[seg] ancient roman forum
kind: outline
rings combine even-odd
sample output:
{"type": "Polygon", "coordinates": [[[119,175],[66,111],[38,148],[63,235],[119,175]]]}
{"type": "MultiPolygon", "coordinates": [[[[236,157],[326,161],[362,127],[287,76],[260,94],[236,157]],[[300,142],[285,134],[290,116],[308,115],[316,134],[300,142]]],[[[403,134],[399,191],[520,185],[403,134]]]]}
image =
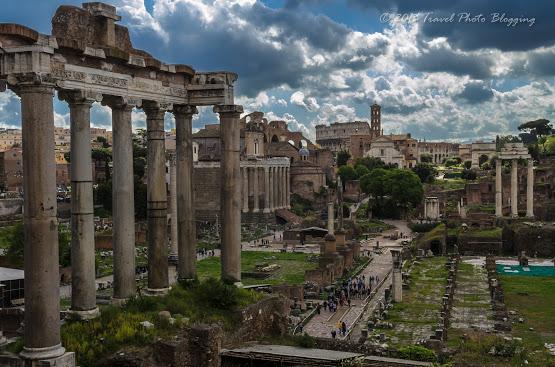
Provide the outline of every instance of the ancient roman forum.
{"type": "Polygon", "coordinates": [[[505,159],[511,162],[510,198],[509,200],[510,210],[510,216],[514,218],[518,218],[518,168],[519,160],[527,161],[526,210],[526,217],[534,218],[534,204],[533,200],[534,194],[534,178],[533,161],[526,147],[521,143],[508,143],[501,150],[496,162],[495,191],[495,214],[498,218],[503,216],[502,176],[502,163],[505,159]]]}
{"type": "MultiPolygon", "coordinates": [[[[0,24],[0,77],[3,88],[9,88],[21,98],[24,169],[23,176],[25,191],[24,209],[25,237],[25,323],[24,348],[20,356],[29,361],[58,360],[56,366],[64,365],[65,351],[60,342],[57,210],[55,171],[51,158],[54,154],[54,130],[53,93],[69,104],[71,120],[72,242],[73,287],[70,311],[81,318],[95,317],[98,313],[95,298],[93,203],[91,168],[90,109],[93,102],[100,102],[112,109],[113,149],[113,225],[114,269],[113,302],[121,303],[135,295],[135,248],[131,111],[141,107],[147,116],[148,162],[148,292],[154,296],[168,291],[168,264],[166,230],[167,202],[165,180],[165,146],[164,113],[173,113],[176,123],[175,189],[177,221],[177,247],[179,279],[195,278],[196,251],[193,224],[192,172],[193,168],[191,121],[199,106],[211,106],[220,117],[222,149],[220,162],[222,202],[222,278],[232,282],[240,282],[240,232],[241,192],[239,182],[242,173],[239,161],[239,118],[244,109],[234,103],[233,84],[238,76],[231,72],[198,72],[188,65],[165,64],[146,52],[133,48],[127,29],[117,24],[120,19],[115,7],[101,3],[84,3],[82,7],[60,6],[52,20],[52,35],[44,35],[19,24],[0,24]]],[[[285,169],[269,164],[264,181],[267,187],[270,176],[285,176],[285,169]]],[[[265,208],[285,206],[283,198],[268,198],[265,208]]],[[[256,165],[249,168],[254,178],[256,165]]]]}

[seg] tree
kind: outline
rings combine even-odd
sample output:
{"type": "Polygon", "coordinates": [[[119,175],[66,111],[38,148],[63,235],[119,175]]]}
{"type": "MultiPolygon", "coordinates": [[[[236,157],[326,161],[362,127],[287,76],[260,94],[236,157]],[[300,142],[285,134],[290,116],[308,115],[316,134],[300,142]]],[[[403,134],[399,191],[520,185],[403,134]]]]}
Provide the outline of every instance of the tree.
{"type": "Polygon", "coordinates": [[[421,182],[424,183],[432,183],[434,180],[437,173],[437,171],[433,165],[429,163],[424,163],[420,162],[422,163],[417,163],[412,169],[415,174],[419,177],[421,182]]]}
{"type": "Polygon", "coordinates": [[[462,162],[461,158],[457,157],[448,157],[450,158],[446,158],[444,163],[446,167],[451,167],[459,164],[462,162]]]}
{"type": "Polygon", "coordinates": [[[110,147],[110,146],[106,138],[102,136],[97,136],[96,141],[102,143],[103,148],[107,148],[110,147]]]}
{"type": "Polygon", "coordinates": [[[359,178],[359,179],[370,172],[370,171],[365,165],[357,164],[355,168],[357,178],[359,178]]]}
{"type": "Polygon", "coordinates": [[[433,162],[433,158],[431,154],[425,153],[420,156],[420,161],[424,163],[431,163],[433,162]]]}
{"type": "Polygon", "coordinates": [[[358,176],[354,168],[350,165],[344,165],[339,168],[338,173],[338,174],[341,178],[343,184],[348,181],[352,180],[356,180],[358,176]]]}
{"type": "Polygon", "coordinates": [[[472,161],[465,161],[464,164],[463,164],[466,169],[470,169],[472,166],[472,161]]]}
{"type": "Polygon", "coordinates": [[[106,180],[110,180],[110,166],[109,164],[112,160],[112,152],[110,149],[106,148],[99,148],[97,149],[92,149],[91,155],[93,160],[98,161],[104,162],[104,168],[106,180]]]}
{"type": "Polygon", "coordinates": [[[546,138],[545,142],[543,144],[543,150],[544,154],[549,155],[555,155],[555,134],[554,136],[550,136],[546,138]]]}
{"type": "Polygon", "coordinates": [[[337,155],[337,166],[340,167],[346,165],[351,156],[349,152],[345,151],[339,151],[337,155]]]}
{"type": "Polygon", "coordinates": [[[361,178],[360,179],[360,184],[361,190],[367,194],[372,196],[373,200],[373,207],[379,212],[383,206],[384,197],[387,193],[386,186],[386,179],[388,170],[381,168],[376,168],[361,178]]]}
{"type": "Polygon", "coordinates": [[[551,125],[549,120],[541,118],[543,119],[540,119],[529,121],[518,126],[518,130],[528,132],[536,136],[540,136],[551,135],[553,127],[551,125]]]}
{"type": "Polygon", "coordinates": [[[385,163],[379,158],[373,157],[364,157],[356,160],[356,162],[355,166],[363,165],[364,166],[370,171],[371,171],[376,168],[383,168],[385,167],[385,163]]]}
{"type": "MultiPolygon", "coordinates": [[[[24,254],[24,224],[20,221],[10,229],[6,235],[6,241],[9,245],[6,252],[6,256],[14,266],[23,266],[24,254]]],[[[58,225],[59,262],[60,265],[64,267],[69,266],[71,262],[71,231],[64,225],[58,225]]]]}
{"type": "Polygon", "coordinates": [[[476,171],[474,170],[468,169],[464,169],[461,174],[461,178],[467,180],[475,180],[477,176],[476,171]]]}
{"type": "Polygon", "coordinates": [[[489,160],[489,159],[488,155],[484,154],[483,154],[479,156],[479,165],[480,167],[489,160]]]}
{"type": "Polygon", "coordinates": [[[404,212],[411,207],[414,207],[422,201],[424,192],[423,189],[422,184],[418,176],[410,170],[400,169],[393,169],[389,171],[385,182],[387,186],[391,201],[398,207],[402,208],[404,212]]]}
{"type": "Polygon", "coordinates": [[[517,136],[511,135],[501,136],[497,135],[496,138],[496,150],[498,150],[498,151],[503,147],[504,147],[506,143],[516,143],[521,141],[521,139],[517,136]]]}

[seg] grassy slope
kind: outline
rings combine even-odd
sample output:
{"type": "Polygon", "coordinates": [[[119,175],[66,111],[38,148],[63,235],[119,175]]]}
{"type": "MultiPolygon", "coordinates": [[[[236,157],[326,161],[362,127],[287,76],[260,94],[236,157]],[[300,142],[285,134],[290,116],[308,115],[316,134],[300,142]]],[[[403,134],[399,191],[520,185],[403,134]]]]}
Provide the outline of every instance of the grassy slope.
{"type": "MultiPolygon", "coordinates": [[[[305,270],[316,269],[317,263],[308,261],[310,255],[297,253],[282,253],[251,251],[243,251],[241,254],[241,263],[242,271],[253,271],[257,263],[267,262],[271,264],[275,263],[282,267],[271,274],[273,275],[266,279],[255,279],[243,277],[242,281],[244,285],[261,284],[281,284],[285,283],[294,284],[299,284],[303,282],[305,270]],[[275,259],[270,258],[275,257],[275,259]]],[[[197,271],[200,280],[205,279],[210,277],[219,278],[220,274],[220,260],[218,256],[201,260],[197,264],[197,271]]]]}

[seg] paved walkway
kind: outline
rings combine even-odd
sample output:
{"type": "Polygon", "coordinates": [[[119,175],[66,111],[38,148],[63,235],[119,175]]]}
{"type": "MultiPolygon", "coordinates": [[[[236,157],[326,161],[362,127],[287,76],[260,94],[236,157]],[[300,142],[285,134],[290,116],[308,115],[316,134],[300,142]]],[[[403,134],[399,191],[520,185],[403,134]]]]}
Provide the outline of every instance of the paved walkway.
{"type": "MultiPolygon", "coordinates": [[[[360,327],[356,326],[361,323],[365,323],[367,318],[364,314],[367,310],[372,309],[379,299],[384,296],[384,290],[392,283],[388,275],[392,266],[392,260],[389,249],[393,247],[400,247],[400,242],[404,239],[392,240],[384,237],[398,230],[406,234],[411,233],[404,221],[386,221],[397,228],[383,232],[378,238],[361,242],[361,251],[372,250],[376,240],[380,241],[380,251],[373,254],[373,259],[370,263],[359,275],[364,275],[367,280],[371,276],[378,276],[381,282],[386,279],[380,287],[368,299],[351,299],[351,307],[339,307],[335,313],[330,312],[322,309],[320,316],[315,314],[303,329],[303,331],[314,337],[318,337],[331,338],[331,331],[337,328],[337,321],[345,322],[348,330],[354,329],[347,338],[355,340],[360,336],[360,327]]],[[[338,338],[342,338],[338,332],[338,338]]]]}

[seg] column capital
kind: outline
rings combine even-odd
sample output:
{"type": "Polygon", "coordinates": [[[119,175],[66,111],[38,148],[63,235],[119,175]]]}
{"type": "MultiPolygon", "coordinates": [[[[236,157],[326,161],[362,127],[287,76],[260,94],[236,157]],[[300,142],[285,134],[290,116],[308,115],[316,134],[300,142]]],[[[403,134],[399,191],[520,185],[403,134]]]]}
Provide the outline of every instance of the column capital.
{"type": "Polygon", "coordinates": [[[58,98],[61,100],[66,102],[71,105],[81,104],[90,105],[95,102],[102,102],[102,95],[103,94],[87,90],[62,90],[58,92],[58,98]]]}
{"type": "Polygon", "coordinates": [[[142,101],[139,99],[129,98],[131,97],[112,96],[106,95],[108,96],[103,96],[102,105],[107,106],[113,109],[120,110],[124,110],[131,111],[135,107],[139,107],[142,105],[142,101]]]}
{"type": "Polygon", "coordinates": [[[188,105],[174,105],[173,107],[173,111],[174,115],[193,115],[198,113],[197,107],[196,106],[188,105]]]}
{"type": "Polygon", "coordinates": [[[11,90],[16,94],[21,97],[21,94],[28,93],[38,93],[53,94],[53,91],[56,86],[56,80],[50,74],[24,73],[22,74],[12,74],[8,76],[7,83],[11,90]]]}
{"type": "Polygon", "coordinates": [[[222,115],[222,114],[237,115],[236,117],[240,117],[238,116],[245,111],[243,111],[243,106],[239,105],[215,105],[213,108],[213,112],[222,115]]]}
{"type": "Polygon", "coordinates": [[[142,108],[145,113],[147,117],[147,119],[154,119],[163,120],[166,111],[160,103],[156,102],[148,101],[144,101],[142,105],[142,108]]]}

